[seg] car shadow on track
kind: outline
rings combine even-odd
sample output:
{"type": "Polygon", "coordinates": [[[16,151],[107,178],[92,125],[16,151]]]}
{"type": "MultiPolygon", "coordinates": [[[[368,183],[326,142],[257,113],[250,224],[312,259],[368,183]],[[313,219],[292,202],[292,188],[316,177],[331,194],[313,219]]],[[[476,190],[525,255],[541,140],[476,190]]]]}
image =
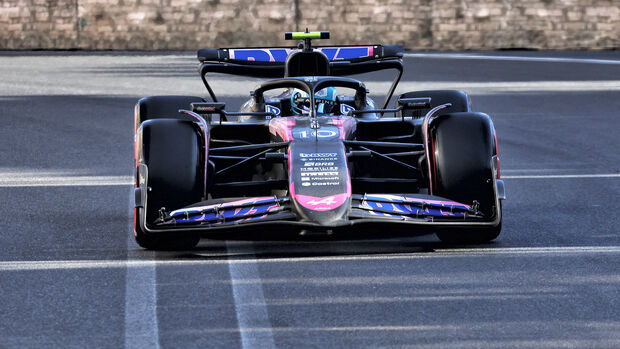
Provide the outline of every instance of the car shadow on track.
{"type": "Polygon", "coordinates": [[[280,259],[299,258],[344,257],[381,255],[386,256],[408,254],[431,254],[437,251],[453,249],[464,245],[451,245],[440,242],[427,237],[417,238],[374,240],[318,240],[310,241],[306,240],[296,241],[225,241],[203,240],[194,250],[180,251],[164,251],[156,253],[158,259],[202,259],[209,260],[232,259],[280,259]]]}

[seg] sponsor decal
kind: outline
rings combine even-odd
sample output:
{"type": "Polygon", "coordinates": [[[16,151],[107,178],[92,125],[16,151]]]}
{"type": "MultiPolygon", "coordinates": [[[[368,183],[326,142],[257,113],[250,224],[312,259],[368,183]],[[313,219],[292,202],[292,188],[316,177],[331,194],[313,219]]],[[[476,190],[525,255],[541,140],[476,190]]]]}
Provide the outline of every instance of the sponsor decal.
{"type": "Polygon", "coordinates": [[[345,203],[348,197],[348,193],[342,193],[324,197],[317,197],[305,195],[297,194],[296,197],[297,201],[303,206],[312,210],[317,211],[326,211],[334,209],[340,206],[345,203]]]}
{"type": "Polygon", "coordinates": [[[307,201],[308,204],[313,206],[322,205],[332,205],[336,203],[338,203],[337,202],[334,195],[319,199],[318,201],[319,198],[307,201]]]}
{"type": "Polygon", "coordinates": [[[339,60],[345,60],[359,58],[369,57],[373,56],[373,46],[361,46],[359,47],[338,47],[318,48],[327,56],[330,61],[339,60]]]}
{"type": "MultiPolygon", "coordinates": [[[[280,116],[281,114],[281,110],[278,108],[274,106],[270,105],[266,105],[265,108],[265,112],[272,113],[276,116],[280,116]]],[[[267,115],[269,116],[266,116],[266,119],[271,119],[271,116],[267,115]]]]}
{"type": "Polygon", "coordinates": [[[229,58],[232,60],[250,61],[273,62],[284,62],[289,54],[291,50],[282,48],[269,48],[263,49],[258,48],[254,49],[229,49],[229,58]]]}
{"type": "MultiPolygon", "coordinates": [[[[232,60],[248,61],[267,62],[285,62],[287,57],[293,50],[285,48],[254,48],[250,49],[229,49],[229,58],[232,60]]],[[[317,50],[321,51],[327,56],[330,61],[346,60],[359,58],[372,57],[374,50],[374,46],[360,46],[356,47],[333,47],[317,48],[317,50]]]]}
{"type": "Polygon", "coordinates": [[[221,224],[221,222],[215,222],[221,219],[226,219],[230,222],[236,221],[242,221],[261,218],[260,216],[252,217],[246,217],[258,213],[264,213],[263,218],[270,212],[280,207],[273,197],[256,197],[241,200],[218,204],[196,207],[179,209],[171,212],[169,217],[173,218],[173,222],[207,222],[211,225],[216,224],[221,224]],[[240,205],[247,205],[252,203],[252,206],[242,207],[234,207],[240,205]]]}
{"type": "Polygon", "coordinates": [[[311,162],[306,162],[304,163],[304,167],[313,166],[332,166],[336,163],[332,162],[315,162],[309,161],[311,162]]]}
{"type": "Polygon", "coordinates": [[[327,157],[331,158],[335,158],[337,155],[337,153],[308,153],[300,152],[300,157],[305,158],[327,158],[327,157]]]}
{"type": "Polygon", "coordinates": [[[303,166],[299,168],[301,178],[303,186],[311,186],[315,187],[322,186],[337,186],[341,185],[340,168],[335,161],[337,160],[337,153],[302,153],[299,154],[302,156],[303,166]]]}
{"type": "Polygon", "coordinates": [[[457,202],[451,201],[446,201],[427,199],[418,198],[412,197],[405,197],[397,195],[387,194],[370,194],[365,196],[365,200],[383,200],[399,202],[424,203],[428,204],[441,205],[447,207],[453,206],[465,209],[469,209],[472,208],[468,205],[457,202]]]}
{"type": "Polygon", "coordinates": [[[378,209],[390,211],[394,213],[401,213],[421,215],[422,218],[427,215],[444,216],[465,216],[464,212],[460,211],[455,211],[454,208],[464,210],[471,208],[469,206],[458,202],[434,200],[418,198],[406,197],[396,195],[384,194],[375,194],[371,195],[366,195],[361,204],[370,209],[378,209]],[[391,203],[374,201],[379,200],[391,201],[391,203]],[[423,204],[422,206],[411,204],[423,204]]]}
{"type": "MultiPolygon", "coordinates": [[[[350,190],[348,176],[348,171],[344,162],[344,146],[341,153],[331,146],[325,147],[308,146],[303,145],[307,147],[298,152],[294,152],[295,162],[295,166],[291,173],[292,178],[295,180],[291,182],[291,194],[293,198],[300,206],[312,211],[325,211],[337,209],[345,204],[350,198],[350,190]],[[298,183],[296,189],[294,183],[298,183]]],[[[333,131],[338,134],[337,130],[333,127],[333,131]]],[[[339,136],[335,134],[335,139],[339,136]]]]}
{"type": "Polygon", "coordinates": [[[340,107],[340,111],[341,115],[348,115],[349,113],[350,112],[355,110],[355,108],[346,104],[341,104],[340,107]]]}
{"type": "Polygon", "coordinates": [[[337,176],[338,174],[339,173],[335,171],[333,172],[305,172],[301,173],[301,175],[302,177],[307,176],[311,177],[324,176],[337,176]]]}

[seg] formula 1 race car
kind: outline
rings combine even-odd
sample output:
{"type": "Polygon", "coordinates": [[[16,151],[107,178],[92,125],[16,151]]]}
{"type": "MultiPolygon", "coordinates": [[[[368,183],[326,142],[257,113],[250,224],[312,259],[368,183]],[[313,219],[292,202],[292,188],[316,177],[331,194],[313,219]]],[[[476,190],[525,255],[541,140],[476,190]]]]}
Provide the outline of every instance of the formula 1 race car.
{"type": "Polygon", "coordinates": [[[241,233],[260,236],[273,232],[306,236],[373,233],[385,234],[435,234],[443,241],[454,243],[474,243],[490,241],[498,236],[501,230],[504,184],[500,178],[496,133],[489,115],[471,111],[469,98],[464,92],[453,90],[414,91],[401,94],[393,106],[389,104],[403,71],[403,47],[394,45],[336,46],[312,47],[312,39],[329,39],[329,32],[306,32],[285,33],[285,39],[301,41],[295,48],[232,48],[199,50],[200,74],[210,98],[186,96],[154,96],[141,99],[135,107],[135,238],[140,246],[150,249],[185,249],[194,247],[201,237],[235,237],[241,233]],[[218,100],[207,80],[209,72],[255,77],[270,78],[250,93],[250,99],[237,111],[227,111],[225,103],[218,100]],[[392,68],[397,72],[383,105],[376,107],[363,82],[342,76],[378,71],[392,68]]]}

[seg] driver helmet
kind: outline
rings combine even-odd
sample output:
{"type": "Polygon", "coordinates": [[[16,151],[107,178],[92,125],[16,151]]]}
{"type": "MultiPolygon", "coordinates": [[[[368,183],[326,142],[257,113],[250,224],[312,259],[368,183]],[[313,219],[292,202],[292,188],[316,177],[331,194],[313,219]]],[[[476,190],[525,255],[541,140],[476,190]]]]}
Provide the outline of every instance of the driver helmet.
{"type": "MultiPolygon", "coordinates": [[[[315,102],[317,115],[332,114],[336,107],[336,87],[328,87],[315,92],[315,102]]],[[[310,101],[309,94],[303,91],[294,88],[291,94],[291,106],[294,115],[308,115],[310,108],[310,101]]]]}

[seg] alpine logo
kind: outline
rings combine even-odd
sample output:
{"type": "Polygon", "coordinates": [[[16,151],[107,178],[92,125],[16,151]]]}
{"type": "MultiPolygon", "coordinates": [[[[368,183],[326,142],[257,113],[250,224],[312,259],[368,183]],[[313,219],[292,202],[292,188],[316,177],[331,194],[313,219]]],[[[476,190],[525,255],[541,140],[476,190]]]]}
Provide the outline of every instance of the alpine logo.
{"type": "Polygon", "coordinates": [[[324,198],[323,198],[320,200],[311,200],[307,202],[309,204],[313,206],[322,205],[332,205],[338,203],[338,202],[335,198],[335,196],[329,196],[324,198]]]}
{"type": "Polygon", "coordinates": [[[340,107],[340,111],[341,115],[349,115],[349,111],[350,112],[355,110],[355,108],[346,104],[341,104],[340,107]]]}
{"type": "MultiPolygon", "coordinates": [[[[270,105],[266,105],[265,108],[265,112],[274,114],[276,116],[280,116],[281,112],[282,111],[278,108],[274,106],[270,105]]],[[[267,117],[266,115],[266,119],[271,119],[272,116],[268,115],[267,117]]]]}

